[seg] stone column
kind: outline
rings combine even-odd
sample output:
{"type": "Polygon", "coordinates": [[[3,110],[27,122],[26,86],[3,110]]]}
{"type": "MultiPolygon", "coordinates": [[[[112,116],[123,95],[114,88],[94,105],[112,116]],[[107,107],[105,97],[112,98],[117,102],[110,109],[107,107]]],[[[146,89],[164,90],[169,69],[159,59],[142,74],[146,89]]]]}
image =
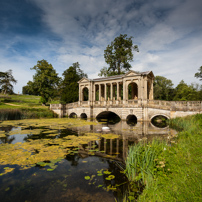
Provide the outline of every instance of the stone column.
{"type": "Polygon", "coordinates": [[[145,100],[148,99],[147,96],[147,78],[145,76],[144,81],[144,98],[145,100]]]}
{"type": "Polygon", "coordinates": [[[123,104],[125,104],[126,98],[125,85],[125,81],[123,79],[123,104]]]}
{"type": "Polygon", "coordinates": [[[150,92],[151,94],[151,98],[149,99],[153,100],[153,78],[151,81],[151,88],[150,92]]]}
{"type": "Polygon", "coordinates": [[[93,90],[94,88],[93,97],[93,103],[96,99],[96,86],[97,85],[93,84],[93,90]]]}
{"type": "Polygon", "coordinates": [[[99,101],[101,101],[101,84],[99,84],[99,101]]]}
{"type": "Polygon", "coordinates": [[[105,82],[104,89],[104,100],[107,101],[107,84],[105,82]]]}
{"type": "Polygon", "coordinates": [[[79,84],[79,101],[81,101],[81,86],[79,84]]]}
{"type": "Polygon", "coordinates": [[[119,100],[119,82],[117,82],[117,100],[119,100]]]}
{"type": "Polygon", "coordinates": [[[110,91],[111,95],[111,99],[110,99],[112,102],[113,98],[113,84],[111,82],[111,91],[110,89],[111,93],[110,91]]]}

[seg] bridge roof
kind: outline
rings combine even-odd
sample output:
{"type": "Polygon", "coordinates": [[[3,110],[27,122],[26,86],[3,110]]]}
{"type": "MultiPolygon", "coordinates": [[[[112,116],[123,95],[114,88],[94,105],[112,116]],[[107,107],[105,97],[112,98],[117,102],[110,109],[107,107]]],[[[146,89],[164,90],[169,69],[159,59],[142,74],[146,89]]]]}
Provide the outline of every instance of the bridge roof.
{"type": "Polygon", "coordinates": [[[102,77],[93,79],[83,78],[79,81],[77,82],[80,83],[86,81],[88,82],[93,81],[98,81],[113,80],[122,79],[129,76],[141,76],[148,75],[150,74],[153,78],[154,76],[154,75],[152,71],[149,71],[141,72],[130,70],[132,71],[130,71],[125,74],[112,76],[106,77],[102,77]]]}

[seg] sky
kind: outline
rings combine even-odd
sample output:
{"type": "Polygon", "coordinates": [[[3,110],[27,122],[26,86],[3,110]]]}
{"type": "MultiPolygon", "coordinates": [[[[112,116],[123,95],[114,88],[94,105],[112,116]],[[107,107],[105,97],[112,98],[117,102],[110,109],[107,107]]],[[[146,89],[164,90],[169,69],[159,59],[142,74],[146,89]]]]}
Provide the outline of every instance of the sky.
{"type": "Polygon", "coordinates": [[[14,93],[22,93],[22,87],[26,85],[28,81],[33,80],[33,76],[36,72],[30,69],[36,65],[38,61],[44,59],[51,63],[59,76],[75,62],[79,62],[81,68],[91,79],[97,78],[101,68],[109,66],[105,63],[104,55],[104,51],[109,44],[117,37],[121,34],[127,34],[128,37],[133,37],[133,44],[139,46],[139,53],[133,51],[134,59],[131,63],[133,71],[153,71],[155,76],[163,76],[171,80],[176,87],[182,79],[188,84],[201,82],[194,75],[202,65],[202,0],[107,0],[0,0],[0,71],[12,70],[17,83],[14,87],[14,93]]]}

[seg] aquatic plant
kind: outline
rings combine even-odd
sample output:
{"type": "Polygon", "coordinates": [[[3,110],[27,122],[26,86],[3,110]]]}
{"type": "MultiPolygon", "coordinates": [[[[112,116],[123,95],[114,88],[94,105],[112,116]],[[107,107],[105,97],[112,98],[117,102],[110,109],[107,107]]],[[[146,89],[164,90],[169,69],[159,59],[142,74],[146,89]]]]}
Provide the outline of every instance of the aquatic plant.
{"type": "Polygon", "coordinates": [[[167,147],[165,142],[161,142],[158,140],[154,139],[151,143],[148,143],[140,142],[135,145],[130,147],[129,150],[128,156],[126,162],[126,166],[125,173],[129,180],[129,181],[134,182],[136,181],[141,183],[143,185],[150,186],[153,181],[156,177],[156,174],[160,172],[159,171],[163,172],[163,168],[164,168],[166,163],[163,158],[164,158],[163,154],[165,150],[163,149],[167,147]]]}

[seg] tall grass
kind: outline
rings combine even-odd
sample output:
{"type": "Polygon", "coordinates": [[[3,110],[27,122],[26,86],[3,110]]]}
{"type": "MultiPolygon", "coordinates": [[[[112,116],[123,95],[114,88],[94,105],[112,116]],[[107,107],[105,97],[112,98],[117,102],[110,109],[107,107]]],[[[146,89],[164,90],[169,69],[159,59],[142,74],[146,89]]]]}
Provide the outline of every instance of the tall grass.
{"type": "MultiPolygon", "coordinates": [[[[140,197],[139,195],[138,201],[165,201],[163,202],[172,201],[187,201],[192,202],[202,201],[202,133],[202,115],[197,115],[193,116],[189,116],[184,118],[179,118],[171,120],[170,123],[171,127],[180,128],[181,130],[178,134],[178,136],[171,140],[171,145],[167,145],[165,150],[162,151],[163,145],[158,147],[159,150],[157,159],[162,159],[162,161],[159,161],[157,166],[153,163],[147,166],[142,166],[136,169],[138,172],[132,175],[135,176],[140,175],[139,173],[141,172],[141,176],[143,183],[147,184],[140,197]],[[153,167],[153,172],[151,176],[148,174],[149,172],[142,172],[140,168],[144,168],[145,171],[152,171],[153,167]]],[[[157,161],[152,157],[154,153],[145,151],[149,150],[143,146],[144,149],[142,153],[142,149],[138,149],[141,151],[135,156],[141,155],[140,159],[144,159],[138,164],[143,165],[146,158],[148,162],[152,162],[153,158],[155,163],[157,161]],[[149,156],[145,154],[148,152],[149,156]]],[[[134,165],[134,161],[130,163],[134,165]]],[[[153,152],[156,153],[156,150],[153,152]]],[[[137,180],[137,177],[134,179],[137,180]]]]}
{"type": "Polygon", "coordinates": [[[0,112],[0,118],[1,122],[3,120],[16,120],[21,119],[22,115],[22,114],[21,110],[17,109],[1,109],[0,112]]]}
{"type": "Polygon", "coordinates": [[[153,180],[155,180],[157,172],[162,172],[165,166],[165,162],[163,158],[163,154],[166,148],[166,143],[156,139],[151,142],[152,143],[141,142],[129,148],[129,153],[126,162],[126,167],[125,171],[126,175],[131,182],[138,182],[145,186],[149,186],[152,184],[153,180]]]}
{"type": "Polygon", "coordinates": [[[25,119],[42,118],[53,118],[58,116],[53,112],[47,109],[38,109],[32,108],[28,109],[24,108],[25,109],[0,109],[0,119],[1,121],[6,120],[14,120],[25,119]]]}

